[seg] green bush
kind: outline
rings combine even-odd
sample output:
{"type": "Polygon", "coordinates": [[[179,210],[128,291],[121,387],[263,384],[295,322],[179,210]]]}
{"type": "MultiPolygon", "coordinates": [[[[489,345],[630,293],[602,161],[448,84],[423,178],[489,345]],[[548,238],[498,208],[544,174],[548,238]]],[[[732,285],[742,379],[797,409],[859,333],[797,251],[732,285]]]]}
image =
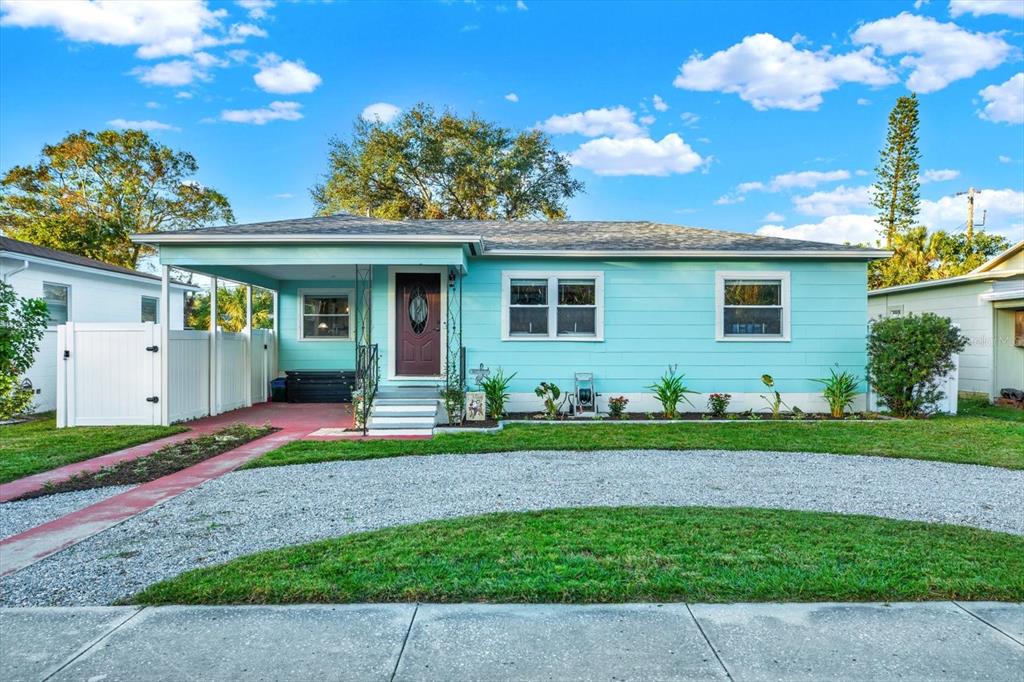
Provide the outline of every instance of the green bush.
{"type": "Polygon", "coordinates": [[[879,399],[893,415],[900,417],[927,415],[934,412],[936,403],[943,399],[944,394],[939,388],[939,380],[954,368],[951,356],[964,350],[968,341],[948,318],[931,313],[924,313],[876,320],[872,323],[868,341],[868,356],[867,377],[879,399]]]}
{"type": "Polygon", "coordinates": [[[48,323],[48,314],[45,302],[40,299],[30,299],[18,297],[12,286],[0,280],[0,420],[5,420],[29,411],[33,404],[33,391],[22,386],[20,378],[31,366],[48,323]]]}

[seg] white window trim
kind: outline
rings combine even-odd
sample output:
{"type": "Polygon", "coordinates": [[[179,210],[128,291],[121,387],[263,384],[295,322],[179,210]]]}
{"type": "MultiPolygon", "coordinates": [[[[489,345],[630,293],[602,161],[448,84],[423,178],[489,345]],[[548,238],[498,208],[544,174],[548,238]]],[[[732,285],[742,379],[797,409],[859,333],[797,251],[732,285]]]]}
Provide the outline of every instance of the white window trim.
{"type": "Polygon", "coordinates": [[[159,325],[160,319],[160,297],[158,296],[140,295],[140,322],[146,322],[141,319],[142,315],[142,302],[146,299],[150,299],[154,301],[156,305],[156,310],[154,323],[159,325]]]}
{"type": "Polygon", "coordinates": [[[604,271],[502,271],[501,289],[501,340],[520,342],[604,342],[604,271]],[[548,334],[544,336],[538,335],[527,336],[511,335],[509,331],[510,303],[510,288],[512,279],[542,279],[548,281],[548,334]],[[558,292],[557,285],[558,279],[593,279],[595,283],[595,336],[558,336],[557,331],[558,292]]]}
{"type": "Polygon", "coordinates": [[[297,340],[303,343],[344,342],[354,340],[354,329],[356,321],[356,305],[354,293],[354,289],[348,288],[317,288],[313,289],[297,289],[297,340]],[[347,337],[304,337],[304,299],[306,295],[315,296],[336,296],[343,295],[348,297],[349,307],[349,328],[347,337]]]}
{"type": "MultiPolygon", "coordinates": [[[[67,290],[66,313],[66,322],[72,322],[72,286],[69,284],[58,282],[44,280],[41,284],[42,290],[42,298],[45,302],[46,298],[45,289],[46,285],[63,287],[67,290]]],[[[48,328],[55,329],[60,323],[55,324],[48,318],[48,328]]]]}
{"type": "Polygon", "coordinates": [[[763,271],[744,270],[740,271],[715,271],[715,335],[716,341],[725,342],[789,342],[791,338],[791,316],[790,271],[763,271]],[[757,335],[724,335],[724,291],[725,281],[732,279],[776,279],[781,281],[781,307],[782,311],[781,328],[781,335],[777,336],[757,335]]]}

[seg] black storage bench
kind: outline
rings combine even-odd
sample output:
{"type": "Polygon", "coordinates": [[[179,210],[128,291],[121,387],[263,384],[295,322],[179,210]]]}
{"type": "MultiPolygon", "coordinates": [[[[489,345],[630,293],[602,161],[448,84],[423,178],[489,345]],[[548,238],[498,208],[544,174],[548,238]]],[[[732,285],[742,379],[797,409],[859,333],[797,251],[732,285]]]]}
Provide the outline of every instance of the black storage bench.
{"type": "Polygon", "coordinates": [[[355,384],[355,371],[345,371],[319,370],[321,371],[286,371],[286,393],[287,401],[293,403],[319,403],[352,402],[352,394],[355,384]]]}

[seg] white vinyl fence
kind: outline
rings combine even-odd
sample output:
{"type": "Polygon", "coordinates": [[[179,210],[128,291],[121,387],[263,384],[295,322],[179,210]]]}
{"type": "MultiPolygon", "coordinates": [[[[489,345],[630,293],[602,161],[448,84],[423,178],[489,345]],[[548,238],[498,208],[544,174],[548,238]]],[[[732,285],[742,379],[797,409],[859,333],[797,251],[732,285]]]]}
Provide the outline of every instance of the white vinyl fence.
{"type": "Polygon", "coordinates": [[[251,341],[244,333],[217,332],[216,344],[211,344],[210,332],[197,330],[169,331],[167,391],[161,388],[160,324],[67,323],[58,328],[57,357],[57,421],[59,427],[96,425],[161,424],[161,400],[167,400],[170,422],[190,420],[211,414],[210,401],[214,396],[213,415],[269,400],[269,380],[276,375],[276,340],[272,330],[253,330],[251,341]],[[217,377],[211,377],[211,349],[215,345],[217,377]],[[215,381],[215,391],[210,390],[210,380],[215,381]]]}

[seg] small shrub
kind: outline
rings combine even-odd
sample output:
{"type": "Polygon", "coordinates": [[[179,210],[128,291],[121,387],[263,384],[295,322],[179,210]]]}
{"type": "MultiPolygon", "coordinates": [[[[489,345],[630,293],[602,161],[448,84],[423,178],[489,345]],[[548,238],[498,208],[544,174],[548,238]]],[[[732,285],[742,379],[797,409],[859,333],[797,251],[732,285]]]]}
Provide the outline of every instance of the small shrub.
{"type": "Polygon", "coordinates": [[[831,377],[823,379],[815,379],[814,381],[824,386],[823,395],[830,408],[831,415],[836,418],[842,418],[846,410],[853,402],[858,389],[858,379],[853,375],[844,371],[837,374],[834,369],[830,369],[831,377]]]}
{"type": "Polygon", "coordinates": [[[11,285],[0,280],[0,421],[30,412],[33,406],[34,392],[22,383],[20,376],[26,373],[33,363],[48,324],[48,314],[45,302],[41,299],[22,298],[17,295],[11,285]]]}
{"type": "Polygon", "coordinates": [[[555,383],[542,382],[535,390],[535,394],[543,400],[544,406],[544,414],[547,419],[557,419],[564,404],[569,395],[562,397],[562,393],[559,387],[555,383]]]}
{"type": "Polygon", "coordinates": [[[505,415],[505,405],[509,397],[508,389],[516,372],[506,377],[500,366],[495,374],[487,377],[480,381],[480,385],[485,394],[487,416],[497,419],[505,415]]]}
{"type": "Polygon", "coordinates": [[[931,313],[922,313],[876,320],[872,323],[869,335],[867,377],[882,403],[897,417],[906,417],[931,414],[945,395],[939,388],[940,379],[954,368],[952,356],[964,350],[968,341],[948,318],[931,313]]]}
{"type": "Polygon", "coordinates": [[[614,418],[621,419],[625,417],[625,409],[629,402],[627,398],[623,396],[611,397],[608,401],[608,407],[610,415],[614,418]]]}
{"type": "Polygon", "coordinates": [[[779,391],[775,390],[774,385],[774,380],[771,375],[765,374],[761,377],[762,382],[771,394],[759,396],[767,402],[770,410],[772,419],[779,419],[782,407],[788,407],[782,399],[779,391]]]}
{"type": "Polygon", "coordinates": [[[731,394],[725,393],[711,393],[708,399],[708,408],[712,416],[719,419],[725,416],[729,404],[731,400],[731,394]]]}
{"type": "Polygon", "coordinates": [[[656,398],[662,406],[664,418],[673,419],[678,416],[678,404],[684,400],[692,406],[693,404],[685,395],[690,394],[695,394],[699,392],[688,389],[683,382],[684,374],[676,374],[677,366],[669,366],[667,372],[654,384],[647,387],[653,391],[656,398]]]}
{"type": "Polygon", "coordinates": [[[441,394],[448,416],[448,420],[449,424],[458,424],[462,422],[464,413],[465,403],[465,393],[461,388],[454,386],[443,388],[441,394]]]}

